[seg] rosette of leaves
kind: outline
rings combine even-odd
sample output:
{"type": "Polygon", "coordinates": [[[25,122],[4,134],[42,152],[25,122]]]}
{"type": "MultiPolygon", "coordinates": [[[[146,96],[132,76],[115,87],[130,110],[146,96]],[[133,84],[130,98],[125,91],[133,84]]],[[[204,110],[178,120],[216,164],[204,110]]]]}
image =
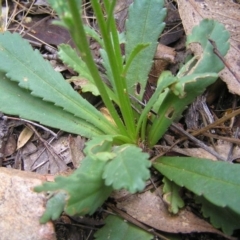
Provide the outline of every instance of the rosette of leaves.
{"type": "MultiPolygon", "coordinates": [[[[143,108],[142,101],[158,39],[165,25],[163,21],[166,15],[166,11],[163,0],[148,0],[136,1],[129,7],[129,15],[126,25],[126,30],[124,34],[118,32],[114,18],[114,7],[116,0],[90,1],[99,27],[99,32],[83,24],[81,16],[81,1],[48,0],[61,19],[57,22],[69,30],[78,51],[67,45],[59,45],[59,55],[65,64],[74,69],[87,82],[83,87],[83,91],[89,91],[96,95],[100,95],[105,106],[108,110],[111,120],[104,115],[71,88],[70,84],[65,81],[61,75],[53,70],[49,63],[45,61],[37,50],[33,51],[29,44],[22,39],[20,35],[7,32],[0,34],[0,110],[5,113],[36,121],[48,126],[84,136],[90,139],[84,151],[86,156],[79,168],[70,177],[57,177],[54,183],[46,183],[36,188],[36,191],[50,191],[54,192],[47,205],[47,209],[41,220],[43,222],[58,218],[62,211],[72,215],[80,215],[91,214],[105,201],[113,190],[125,188],[132,193],[143,190],[146,181],[150,176],[148,154],[143,152],[139,145],[149,149],[154,146],[168,129],[172,122],[180,118],[182,113],[187,106],[211,84],[217,79],[218,73],[224,66],[220,59],[213,53],[213,47],[209,40],[213,40],[222,56],[226,55],[229,47],[229,33],[225,30],[224,26],[213,20],[204,20],[196,27],[188,37],[187,45],[197,41],[202,46],[202,54],[200,58],[194,57],[187,62],[175,77],[168,71],[163,72],[158,80],[155,92],[143,108]],[[92,57],[87,38],[89,36],[93,38],[101,45],[100,52],[106,72],[104,76],[100,74],[92,57]],[[125,56],[122,55],[120,47],[121,43],[125,43],[125,56]]],[[[240,181],[237,172],[239,167],[227,163],[215,162],[193,158],[175,158],[165,157],[157,160],[154,167],[165,176],[165,192],[170,210],[176,214],[183,203],[178,193],[179,187],[184,186],[203,198],[211,204],[221,207],[225,206],[236,214],[240,214],[238,205],[240,194],[236,197],[233,189],[239,192],[240,181]],[[213,194],[213,188],[225,188],[229,195],[213,194]],[[204,170],[211,167],[212,171],[208,174],[204,174],[204,170]],[[228,177],[234,172],[233,178],[228,177]]],[[[224,222],[215,224],[231,233],[232,228],[223,228],[224,222]]],[[[216,219],[216,211],[211,211],[212,219],[216,219]]],[[[208,205],[202,200],[205,204],[205,210],[208,205]]]]}

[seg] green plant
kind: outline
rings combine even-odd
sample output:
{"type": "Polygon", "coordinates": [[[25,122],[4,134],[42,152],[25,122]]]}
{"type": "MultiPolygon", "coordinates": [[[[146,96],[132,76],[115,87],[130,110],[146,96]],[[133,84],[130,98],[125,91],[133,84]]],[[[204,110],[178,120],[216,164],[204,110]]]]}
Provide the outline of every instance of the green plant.
{"type": "MultiPolygon", "coordinates": [[[[50,65],[41,56],[37,50],[33,51],[28,43],[22,39],[20,35],[7,32],[0,35],[0,110],[6,113],[41,122],[43,124],[87,137],[91,139],[86,145],[84,152],[86,156],[80,167],[70,177],[57,177],[54,183],[45,183],[41,186],[36,187],[36,191],[55,191],[52,197],[47,204],[47,209],[40,222],[58,218],[63,209],[69,215],[81,214],[92,214],[108,197],[114,189],[124,188],[133,193],[144,189],[145,182],[150,176],[150,166],[149,155],[139,147],[152,148],[164,134],[172,123],[179,118],[185,107],[189,104],[211,84],[218,78],[218,72],[225,66],[213,52],[213,47],[207,39],[213,40],[223,56],[227,53],[229,46],[229,33],[225,30],[224,26],[213,20],[203,20],[188,37],[187,44],[194,42],[201,44],[203,50],[200,58],[194,57],[185,64],[175,77],[168,71],[161,73],[155,92],[143,109],[141,102],[147,82],[147,78],[157,44],[157,40],[164,27],[163,21],[167,11],[163,6],[163,0],[151,0],[135,1],[129,10],[129,18],[127,22],[125,36],[118,33],[113,15],[114,6],[116,1],[103,0],[103,6],[99,1],[91,0],[92,7],[95,13],[100,33],[84,25],[81,16],[81,1],[49,0],[49,2],[59,15],[61,24],[69,30],[78,50],[66,45],[59,46],[59,54],[63,61],[77,72],[80,76],[88,81],[87,85],[83,86],[83,90],[101,95],[103,101],[113,121],[112,123],[99,111],[74,91],[59,73],[55,72],[50,65]],[[106,71],[106,75],[109,82],[103,80],[94,62],[87,40],[87,34],[95,39],[102,47],[100,51],[106,71]],[[125,44],[125,56],[121,55],[120,42],[125,44]],[[103,14],[102,6],[106,12],[106,18],[103,14]]],[[[236,215],[240,216],[240,208],[237,204],[240,199],[240,194],[234,194],[240,190],[239,166],[223,162],[189,158],[161,157],[152,165],[165,176],[165,193],[172,191],[169,209],[176,214],[179,207],[183,207],[183,202],[177,193],[180,186],[184,186],[199,196],[205,201],[221,209],[225,207],[236,215]],[[215,189],[223,189],[228,194],[214,194],[215,189]],[[206,174],[210,166],[212,171],[206,174]]],[[[229,225],[224,216],[216,225],[229,234],[237,227],[229,225]]],[[[216,219],[216,211],[212,211],[208,216],[212,219],[216,219]]],[[[108,222],[112,227],[117,220],[108,222]]]]}

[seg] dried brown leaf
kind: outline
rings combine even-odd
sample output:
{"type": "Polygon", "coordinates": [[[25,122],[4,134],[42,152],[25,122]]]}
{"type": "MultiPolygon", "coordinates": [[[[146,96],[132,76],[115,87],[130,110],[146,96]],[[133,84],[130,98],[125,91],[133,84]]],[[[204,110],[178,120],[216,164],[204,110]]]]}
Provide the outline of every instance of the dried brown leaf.
{"type": "MultiPolygon", "coordinates": [[[[240,57],[239,59],[240,51],[240,5],[235,3],[231,1],[219,0],[203,0],[199,1],[191,0],[177,0],[179,9],[179,11],[186,34],[190,34],[192,29],[196,25],[198,25],[201,20],[205,18],[215,19],[225,25],[226,29],[229,31],[231,36],[230,41],[230,49],[228,53],[225,58],[228,64],[232,71],[234,71],[237,76],[237,80],[233,75],[226,67],[220,74],[223,81],[225,81],[229,89],[232,93],[240,95],[240,57]]],[[[192,44],[191,48],[194,53],[198,55],[200,50],[196,44],[192,44]]]]}
{"type": "MultiPolygon", "coordinates": [[[[211,226],[210,224],[194,215],[192,212],[185,210],[181,210],[178,215],[171,215],[168,211],[163,201],[156,193],[152,193],[150,191],[137,195],[133,195],[124,201],[117,204],[117,207],[125,211],[134,218],[141,222],[161,231],[172,233],[182,233],[201,232],[205,232],[214,233],[222,235],[222,233],[216,229],[211,226]]],[[[158,188],[159,192],[162,191],[158,188]]]]}
{"type": "Polygon", "coordinates": [[[13,154],[16,150],[16,146],[17,146],[16,140],[13,135],[10,135],[6,143],[4,150],[4,156],[9,156],[13,154]]]}
{"type": "Polygon", "coordinates": [[[29,128],[27,127],[25,127],[20,134],[18,138],[17,145],[17,149],[19,149],[23,147],[29,140],[32,136],[34,132],[29,128]]]}

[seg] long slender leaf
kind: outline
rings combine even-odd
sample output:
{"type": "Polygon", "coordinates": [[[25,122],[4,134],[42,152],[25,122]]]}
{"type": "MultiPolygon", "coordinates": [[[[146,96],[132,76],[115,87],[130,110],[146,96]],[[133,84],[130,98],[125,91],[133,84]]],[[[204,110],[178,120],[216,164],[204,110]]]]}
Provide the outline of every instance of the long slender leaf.
{"type": "Polygon", "coordinates": [[[77,117],[70,113],[65,111],[61,108],[56,106],[49,102],[43,101],[39,98],[32,96],[28,90],[18,87],[17,83],[13,82],[6,78],[4,73],[0,73],[0,111],[1,111],[7,114],[18,115],[23,118],[26,118],[30,120],[37,121],[45,125],[62,130],[87,137],[91,137],[103,134],[103,133],[91,124],[77,117]]]}
{"type": "Polygon", "coordinates": [[[180,186],[184,186],[199,196],[203,196],[205,198],[210,202],[220,207],[228,207],[232,210],[238,214],[240,214],[240,204],[239,206],[240,198],[240,165],[219,161],[213,161],[206,159],[193,158],[181,157],[161,157],[154,163],[154,167],[169,179],[173,181],[180,186]]]}
{"type": "Polygon", "coordinates": [[[33,51],[27,41],[23,40],[19,34],[6,32],[0,35],[0,71],[7,72],[6,76],[10,79],[19,83],[20,87],[30,90],[32,95],[40,97],[45,101],[51,102],[78,117],[93,124],[98,128],[107,133],[116,133],[117,131],[112,124],[107,121],[101,113],[96,110],[93,106],[75,92],[59,73],[55,72],[49,63],[43,59],[38,51],[33,51]]]}
{"type": "MultiPolygon", "coordinates": [[[[100,95],[98,90],[91,74],[84,61],[78,55],[76,51],[72,49],[69,45],[65,44],[62,44],[58,46],[59,50],[59,55],[63,62],[72,68],[78,73],[79,73],[80,77],[85,79],[89,82],[84,86],[81,86],[83,92],[89,91],[89,89],[91,90],[92,94],[96,95],[100,95]]],[[[117,102],[116,97],[110,88],[106,88],[108,94],[113,101],[117,102]]]]}
{"type": "Polygon", "coordinates": [[[126,77],[127,81],[127,87],[130,94],[136,97],[141,101],[144,92],[147,81],[147,77],[151,67],[154,54],[156,50],[157,45],[157,41],[165,25],[163,21],[166,15],[166,10],[163,6],[164,2],[163,0],[146,0],[142,1],[134,1],[133,5],[129,6],[129,18],[126,22],[126,63],[129,59],[136,46],[144,44],[150,44],[147,48],[141,51],[134,59],[128,70],[126,77]],[[140,85],[140,93],[136,95],[136,87],[137,81],[140,85]]]}

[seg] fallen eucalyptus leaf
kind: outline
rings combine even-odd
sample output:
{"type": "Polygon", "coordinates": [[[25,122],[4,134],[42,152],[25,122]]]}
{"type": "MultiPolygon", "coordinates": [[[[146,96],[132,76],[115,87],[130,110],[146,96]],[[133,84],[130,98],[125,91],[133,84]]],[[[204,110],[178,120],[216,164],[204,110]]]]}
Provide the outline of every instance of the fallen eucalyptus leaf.
{"type": "MultiPolygon", "coordinates": [[[[202,219],[199,218],[189,211],[185,209],[180,211],[178,215],[173,215],[169,214],[167,208],[162,199],[158,196],[156,192],[152,193],[149,191],[147,192],[133,195],[124,201],[117,203],[117,207],[124,210],[130,215],[139,221],[161,231],[172,233],[180,233],[203,232],[207,232],[214,233],[222,235],[222,233],[213,227],[208,223],[202,219]]],[[[162,195],[161,189],[158,189],[158,192],[162,195]]]]}

